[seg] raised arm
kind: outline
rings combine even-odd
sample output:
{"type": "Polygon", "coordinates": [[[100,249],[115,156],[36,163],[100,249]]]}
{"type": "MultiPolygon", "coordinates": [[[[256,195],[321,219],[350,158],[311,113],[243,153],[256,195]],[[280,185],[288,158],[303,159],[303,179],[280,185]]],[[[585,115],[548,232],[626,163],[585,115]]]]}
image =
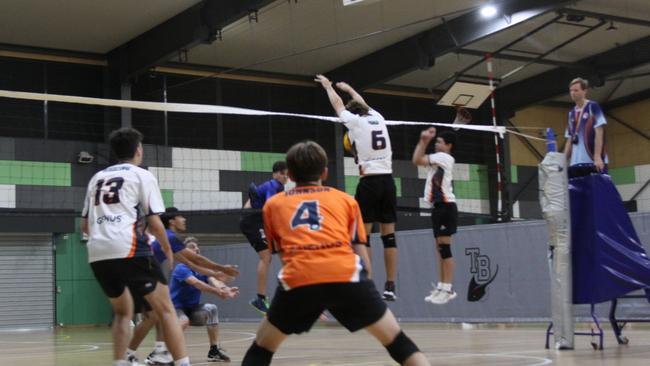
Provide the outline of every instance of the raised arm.
{"type": "Polygon", "coordinates": [[[420,139],[414,150],[412,158],[412,163],[417,166],[429,166],[430,164],[426,155],[425,154],[426,149],[431,140],[436,134],[436,130],[433,126],[421,132],[420,139]]]}
{"type": "Polygon", "coordinates": [[[369,110],[371,109],[360,94],[355,91],[350,85],[345,82],[339,82],[335,84],[340,90],[345,92],[349,94],[352,98],[354,100],[358,103],[362,105],[364,107],[369,110]]]}
{"type": "Polygon", "coordinates": [[[333,88],[331,82],[328,78],[320,74],[315,77],[314,81],[320,83],[326,91],[330,102],[338,117],[345,109],[345,105],[340,97],[333,88]]]}

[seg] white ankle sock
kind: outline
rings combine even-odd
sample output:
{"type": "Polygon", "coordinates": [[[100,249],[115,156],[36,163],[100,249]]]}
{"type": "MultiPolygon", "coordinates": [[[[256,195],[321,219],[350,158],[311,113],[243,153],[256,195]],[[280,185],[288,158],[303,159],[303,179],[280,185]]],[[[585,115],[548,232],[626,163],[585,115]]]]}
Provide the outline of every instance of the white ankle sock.
{"type": "Polygon", "coordinates": [[[184,358],[174,361],[174,365],[177,366],[191,366],[189,359],[189,357],[184,357],[184,358]]]}
{"type": "Polygon", "coordinates": [[[125,360],[114,360],[113,365],[114,366],[129,366],[129,363],[125,360]]]}
{"type": "Polygon", "coordinates": [[[450,283],[441,283],[441,287],[440,288],[445,291],[450,292],[451,292],[452,284],[450,283]]]}
{"type": "Polygon", "coordinates": [[[167,350],[166,345],[164,341],[156,341],[155,344],[155,348],[156,352],[163,352],[167,350]]]}

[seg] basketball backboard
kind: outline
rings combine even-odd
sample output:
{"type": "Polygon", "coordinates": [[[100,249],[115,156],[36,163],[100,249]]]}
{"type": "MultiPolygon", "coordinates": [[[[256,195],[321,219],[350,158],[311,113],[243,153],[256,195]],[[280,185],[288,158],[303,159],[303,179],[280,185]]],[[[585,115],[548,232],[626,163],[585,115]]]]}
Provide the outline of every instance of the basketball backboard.
{"type": "Polygon", "coordinates": [[[438,102],[438,105],[454,107],[463,107],[473,109],[478,109],[482,104],[490,95],[490,89],[488,85],[463,82],[455,82],[447,91],[438,102]]]}

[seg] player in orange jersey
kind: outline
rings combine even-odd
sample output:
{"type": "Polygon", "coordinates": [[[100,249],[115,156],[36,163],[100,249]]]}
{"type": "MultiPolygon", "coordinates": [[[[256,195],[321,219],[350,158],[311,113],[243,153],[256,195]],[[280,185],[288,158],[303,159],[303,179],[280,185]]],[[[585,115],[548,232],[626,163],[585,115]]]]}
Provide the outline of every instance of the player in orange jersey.
{"type": "Polygon", "coordinates": [[[365,328],[386,348],[393,359],[402,365],[431,365],[418,348],[401,330],[394,316],[385,304],[370,278],[371,271],[365,244],[367,238],[358,204],[351,196],[333,188],[322,186],[322,182],[327,176],[327,157],[323,148],[311,140],[297,144],[289,149],[286,158],[290,178],[298,184],[295,188],[276,195],[269,199],[263,209],[265,230],[269,246],[277,252],[283,264],[278,276],[280,282],[266,317],[262,320],[255,340],[246,353],[242,366],[254,366],[269,365],[274,353],[289,334],[308,332],[322,312],[327,309],[343,326],[352,332],[365,328]]]}

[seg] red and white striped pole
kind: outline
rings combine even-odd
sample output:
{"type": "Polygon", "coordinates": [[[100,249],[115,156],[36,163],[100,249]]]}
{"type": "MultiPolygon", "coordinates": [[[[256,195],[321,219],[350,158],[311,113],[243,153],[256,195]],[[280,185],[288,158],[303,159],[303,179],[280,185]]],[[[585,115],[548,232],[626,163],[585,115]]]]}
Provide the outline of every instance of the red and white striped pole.
{"type": "MultiPolygon", "coordinates": [[[[499,141],[499,136],[495,133],[494,135],[497,179],[497,221],[502,221],[502,193],[503,189],[502,176],[503,171],[500,157],[501,153],[501,149],[499,141]]],[[[492,57],[490,53],[486,53],[486,61],[488,74],[489,86],[491,92],[490,97],[491,102],[492,122],[494,127],[497,127],[495,99],[495,90],[493,78],[493,72],[492,57]]]]}

